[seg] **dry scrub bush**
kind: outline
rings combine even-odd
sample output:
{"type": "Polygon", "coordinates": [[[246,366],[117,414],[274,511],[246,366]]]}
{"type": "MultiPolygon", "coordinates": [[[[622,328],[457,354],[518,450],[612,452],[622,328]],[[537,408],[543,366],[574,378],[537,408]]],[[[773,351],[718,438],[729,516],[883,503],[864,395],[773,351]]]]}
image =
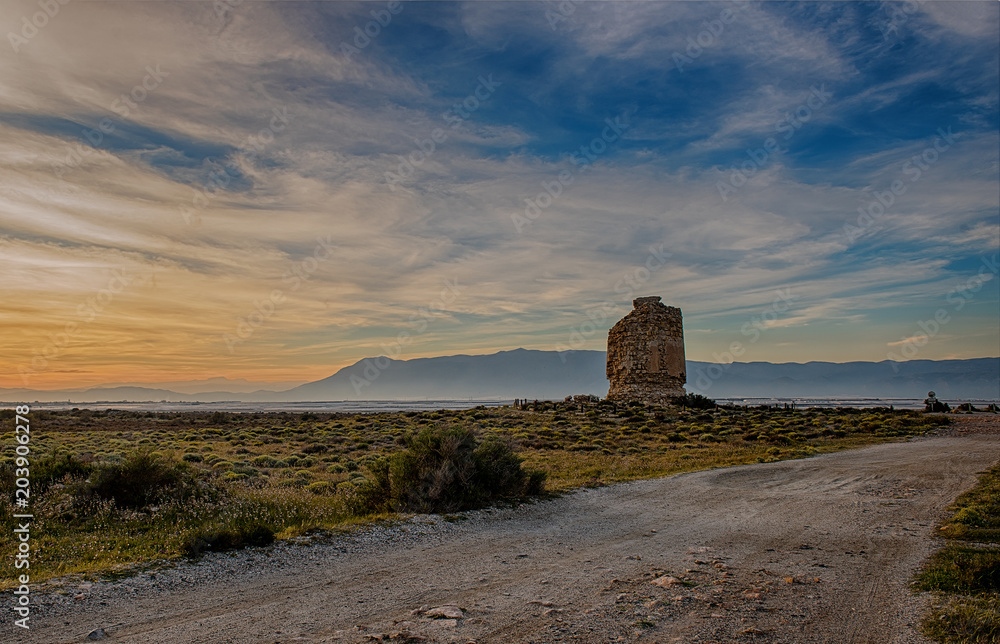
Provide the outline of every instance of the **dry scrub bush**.
{"type": "Polygon", "coordinates": [[[505,441],[493,436],[481,439],[474,430],[466,428],[425,427],[418,433],[405,436],[404,449],[390,456],[377,459],[368,464],[368,477],[358,488],[352,502],[352,509],[359,514],[388,511],[448,512],[478,508],[500,500],[542,493],[544,473],[524,471],[521,466],[522,461],[505,441]]]}

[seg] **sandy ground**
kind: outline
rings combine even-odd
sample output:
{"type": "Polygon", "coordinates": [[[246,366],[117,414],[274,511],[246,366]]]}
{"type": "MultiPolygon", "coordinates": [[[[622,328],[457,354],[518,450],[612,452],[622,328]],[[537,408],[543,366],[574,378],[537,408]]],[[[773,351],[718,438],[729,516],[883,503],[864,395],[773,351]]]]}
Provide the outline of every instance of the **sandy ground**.
{"type": "Polygon", "coordinates": [[[0,621],[0,640],[53,643],[88,641],[87,635],[113,642],[170,643],[407,642],[817,642],[898,644],[926,641],[913,630],[926,599],[909,592],[909,580],[924,558],[939,545],[931,535],[947,504],[976,481],[976,473],[1000,461],[1000,424],[996,417],[962,417],[963,424],[939,435],[795,461],[735,467],[577,492],[556,500],[507,509],[470,513],[463,519],[424,516],[306,545],[285,542],[265,549],[212,555],[176,568],[109,583],[68,582],[33,593],[38,604],[30,633],[15,632],[7,609],[0,621]]]}

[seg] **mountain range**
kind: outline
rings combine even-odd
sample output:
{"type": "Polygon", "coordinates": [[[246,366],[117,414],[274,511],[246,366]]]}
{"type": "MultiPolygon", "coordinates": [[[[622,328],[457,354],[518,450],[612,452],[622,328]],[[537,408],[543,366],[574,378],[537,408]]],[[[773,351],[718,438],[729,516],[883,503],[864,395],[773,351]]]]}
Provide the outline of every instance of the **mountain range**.
{"type": "MultiPolygon", "coordinates": [[[[458,355],[395,361],[386,357],[366,358],[328,377],[280,391],[252,390],[252,383],[222,379],[164,383],[155,387],[126,384],[71,390],[0,389],[0,400],[10,402],[66,402],[81,403],[135,401],[210,402],[232,401],[261,402],[339,401],[348,400],[560,399],[571,394],[606,395],[605,351],[573,351],[563,352],[517,349],[488,355],[458,355]],[[234,383],[230,389],[210,391],[212,384],[224,385],[234,383]]],[[[779,363],[756,362],[724,364],[687,361],[687,390],[714,398],[755,397],[802,397],[923,398],[931,389],[943,400],[1000,399],[1000,357],[957,360],[929,360],[834,363],[825,362],[779,363]]]]}

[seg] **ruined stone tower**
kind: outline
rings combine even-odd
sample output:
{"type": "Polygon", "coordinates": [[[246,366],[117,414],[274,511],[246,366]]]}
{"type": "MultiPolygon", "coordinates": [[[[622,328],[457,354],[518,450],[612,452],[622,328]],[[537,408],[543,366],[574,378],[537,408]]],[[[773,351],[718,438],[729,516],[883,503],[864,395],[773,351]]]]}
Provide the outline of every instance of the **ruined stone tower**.
{"type": "Polygon", "coordinates": [[[607,362],[606,374],[610,381],[609,400],[640,401],[649,404],[669,403],[671,397],[684,395],[686,376],[681,310],[675,307],[666,307],[658,296],[633,299],[634,310],[616,323],[608,333],[607,362]]]}

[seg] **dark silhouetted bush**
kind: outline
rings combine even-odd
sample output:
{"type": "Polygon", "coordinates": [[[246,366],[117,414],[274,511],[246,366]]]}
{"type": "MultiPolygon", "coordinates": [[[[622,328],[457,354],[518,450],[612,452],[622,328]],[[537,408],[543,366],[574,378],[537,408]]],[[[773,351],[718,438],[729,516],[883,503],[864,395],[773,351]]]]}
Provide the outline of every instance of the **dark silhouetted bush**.
{"type": "Polygon", "coordinates": [[[230,526],[221,530],[210,531],[190,536],[184,544],[182,549],[187,556],[194,557],[207,550],[216,551],[235,549],[246,547],[268,545],[274,541],[274,531],[268,526],[255,523],[243,526],[230,526]]]}
{"type": "Polygon", "coordinates": [[[36,491],[42,492],[54,483],[68,476],[82,479],[87,477],[94,469],[93,464],[83,462],[68,453],[60,453],[37,460],[31,469],[32,484],[36,491]]]}
{"type": "Polygon", "coordinates": [[[671,402],[677,406],[695,409],[714,409],[716,406],[716,401],[700,394],[687,393],[683,396],[674,397],[671,402]]]}
{"type": "Polygon", "coordinates": [[[91,474],[90,491],[99,497],[105,499],[113,499],[116,505],[123,508],[138,509],[168,499],[176,499],[183,500],[197,496],[202,492],[193,473],[187,464],[168,460],[162,457],[143,451],[131,455],[121,463],[102,465],[91,474]]]}
{"type": "Polygon", "coordinates": [[[369,462],[367,478],[357,489],[351,504],[355,513],[394,511],[435,512],[450,512],[483,507],[498,500],[542,493],[545,474],[541,472],[525,472],[521,466],[522,461],[505,441],[492,436],[481,441],[473,430],[462,428],[425,427],[419,433],[406,436],[405,449],[390,456],[369,462]]]}
{"type": "MultiPolygon", "coordinates": [[[[41,494],[54,484],[63,480],[68,476],[81,481],[95,469],[92,464],[84,462],[67,453],[58,453],[53,455],[42,457],[35,460],[28,456],[29,464],[32,496],[36,496],[41,494]]],[[[15,487],[16,473],[16,465],[13,458],[9,462],[0,467],[0,494],[7,496],[13,495],[15,487]]]]}
{"type": "Polygon", "coordinates": [[[229,413],[222,411],[216,411],[209,416],[209,422],[212,424],[228,424],[233,420],[231,415],[229,413]]]}

